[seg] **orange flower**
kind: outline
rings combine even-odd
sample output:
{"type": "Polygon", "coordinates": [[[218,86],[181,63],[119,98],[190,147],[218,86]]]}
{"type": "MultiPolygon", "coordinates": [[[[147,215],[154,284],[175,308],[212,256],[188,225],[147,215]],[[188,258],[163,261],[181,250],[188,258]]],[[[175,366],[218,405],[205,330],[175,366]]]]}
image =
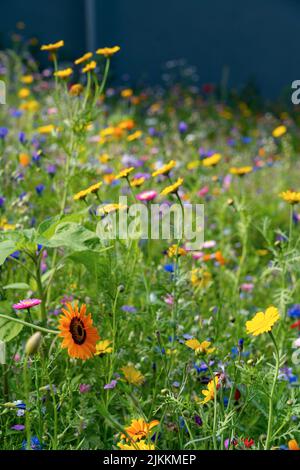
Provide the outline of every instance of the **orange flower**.
{"type": "Polygon", "coordinates": [[[29,165],[30,163],[30,156],[26,153],[20,153],[19,158],[19,162],[21,166],[25,167],[29,165]]]}
{"type": "MultiPolygon", "coordinates": [[[[142,418],[138,418],[140,419],[136,419],[132,420],[130,426],[126,427],[125,426],[125,430],[130,439],[135,442],[148,437],[150,433],[151,430],[155,427],[159,425],[159,421],[158,420],[154,420],[149,423],[148,423],[142,418]]],[[[121,439],[126,439],[127,441],[129,440],[125,434],[121,434],[121,439]]]]}
{"type": "Polygon", "coordinates": [[[85,360],[93,356],[96,351],[96,344],[99,339],[99,336],[97,330],[93,325],[91,314],[86,315],[86,305],[82,304],[80,311],[76,302],[74,308],[70,303],[66,303],[67,309],[62,309],[63,314],[60,319],[59,326],[60,333],[59,336],[64,338],[64,339],[60,347],[68,349],[68,353],[70,357],[78,358],[85,360]]]}

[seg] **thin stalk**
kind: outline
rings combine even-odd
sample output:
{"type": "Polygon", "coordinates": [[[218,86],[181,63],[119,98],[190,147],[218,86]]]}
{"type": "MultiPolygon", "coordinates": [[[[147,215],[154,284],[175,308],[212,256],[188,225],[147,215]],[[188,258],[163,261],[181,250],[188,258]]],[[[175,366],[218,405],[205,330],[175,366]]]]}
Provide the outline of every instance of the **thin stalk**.
{"type": "Polygon", "coordinates": [[[23,325],[34,329],[45,333],[54,334],[56,335],[60,333],[59,331],[55,330],[48,329],[19,319],[13,317],[7,316],[9,315],[0,314],[0,318],[1,318],[18,323],[23,324],[23,325]]]}
{"type": "Polygon", "coordinates": [[[269,399],[269,409],[268,422],[267,435],[265,445],[265,450],[269,450],[272,432],[273,418],[273,398],[275,390],[278,375],[279,369],[279,363],[280,361],[279,356],[279,352],[276,341],[271,331],[269,333],[275,348],[276,363],[275,368],[275,372],[273,382],[269,399]]]}

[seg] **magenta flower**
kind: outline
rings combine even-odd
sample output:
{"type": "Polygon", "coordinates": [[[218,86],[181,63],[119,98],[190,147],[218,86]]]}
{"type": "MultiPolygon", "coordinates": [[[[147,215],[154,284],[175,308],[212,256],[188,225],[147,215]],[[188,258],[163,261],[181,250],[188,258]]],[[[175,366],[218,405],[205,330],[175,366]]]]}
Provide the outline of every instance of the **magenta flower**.
{"type": "Polygon", "coordinates": [[[91,387],[89,384],[83,384],[85,383],[79,385],[79,389],[80,393],[88,393],[90,391],[91,387]]]}
{"type": "Polygon", "coordinates": [[[14,309],[17,310],[29,309],[42,303],[40,299],[25,299],[27,300],[22,300],[15,304],[13,306],[14,309]]]}
{"type": "Polygon", "coordinates": [[[146,190],[136,195],[136,198],[140,201],[147,201],[145,202],[152,201],[157,196],[157,192],[154,190],[146,190]]]}

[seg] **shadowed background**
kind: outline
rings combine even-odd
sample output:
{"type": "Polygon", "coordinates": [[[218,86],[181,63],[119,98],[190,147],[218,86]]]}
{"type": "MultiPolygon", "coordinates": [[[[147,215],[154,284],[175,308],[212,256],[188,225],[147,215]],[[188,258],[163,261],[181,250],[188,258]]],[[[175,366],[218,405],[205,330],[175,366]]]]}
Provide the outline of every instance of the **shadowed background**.
{"type": "Polygon", "coordinates": [[[123,51],[114,58],[115,71],[117,76],[129,75],[132,84],[144,78],[150,83],[158,83],[161,77],[163,64],[168,60],[186,58],[188,65],[196,65],[200,83],[219,83],[224,73],[228,74],[229,87],[241,87],[251,78],[255,80],[263,95],[267,97],[276,97],[285,89],[289,89],[292,81],[300,78],[300,55],[297,48],[300,43],[300,0],[254,0],[247,2],[236,0],[153,0],[149,2],[137,0],[53,0],[46,2],[38,0],[1,0],[0,33],[1,47],[8,46],[17,21],[24,21],[27,27],[23,33],[26,37],[35,36],[43,43],[53,42],[60,39],[65,39],[64,59],[74,59],[87,50],[108,45],[119,44],[123,51]]]}

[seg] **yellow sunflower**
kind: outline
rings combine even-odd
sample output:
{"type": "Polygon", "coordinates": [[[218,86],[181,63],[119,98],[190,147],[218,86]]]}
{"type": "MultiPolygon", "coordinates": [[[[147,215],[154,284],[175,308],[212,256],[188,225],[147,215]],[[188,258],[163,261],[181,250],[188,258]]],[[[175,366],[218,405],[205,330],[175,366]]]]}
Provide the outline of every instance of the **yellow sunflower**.
{"type": "Polygon", "coordinates": [[[67,348],[69,356],[75,358],[79,358],[83,360],[90,358],[95,354],[97,341],[99,340],[99,336],[97,330],[93,325],[93,321],[90,314],[86,314],[86,306],[84,303],[79,310],[77,302],[74,307],[69,303],[66,304],[67,309],[62,309],[63,314],[60,318],[59,323],[60,337],[64,338],[61,347],[63,348],[67,348]]]}

